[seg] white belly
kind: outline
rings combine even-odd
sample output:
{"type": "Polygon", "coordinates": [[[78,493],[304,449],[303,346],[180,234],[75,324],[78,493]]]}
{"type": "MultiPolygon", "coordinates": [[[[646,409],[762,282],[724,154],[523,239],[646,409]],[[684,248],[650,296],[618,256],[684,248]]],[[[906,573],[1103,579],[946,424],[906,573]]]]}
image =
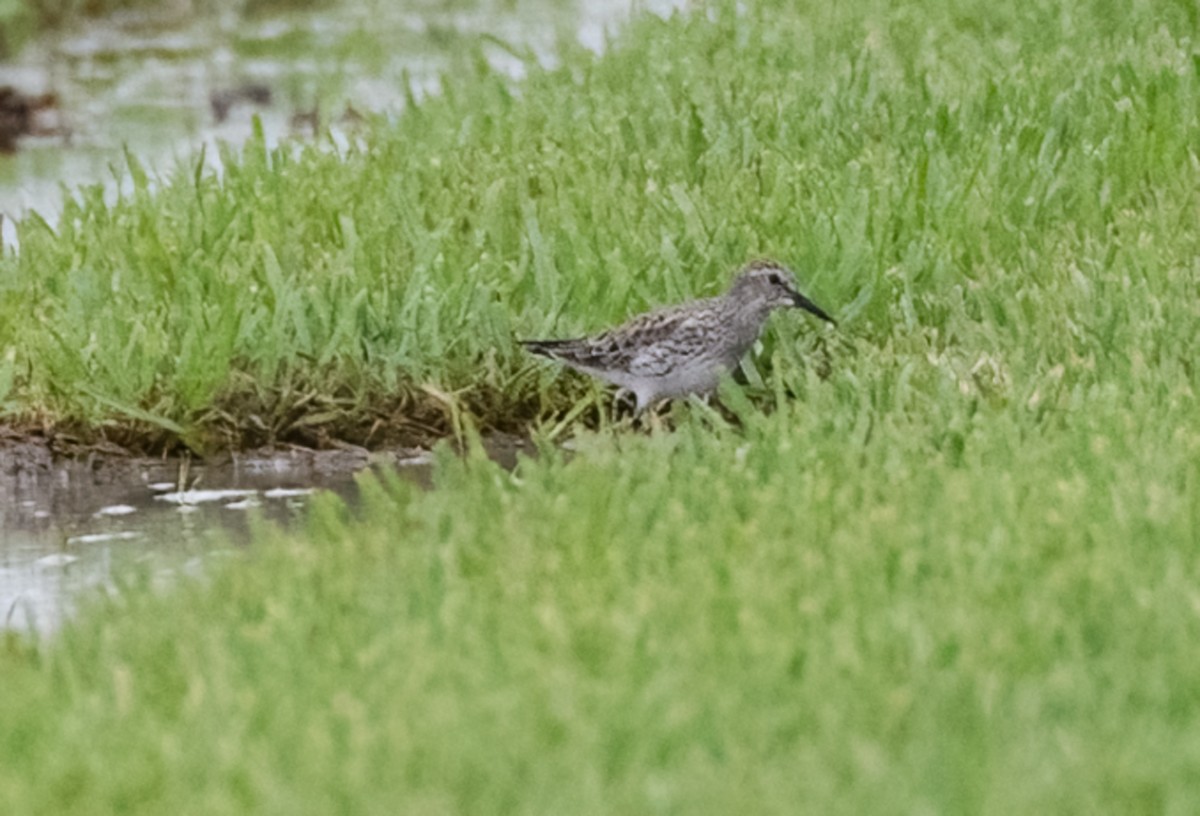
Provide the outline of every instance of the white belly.
{"type": "Polygon", "coordinates": [[[653,376],[640,376],[625,372],[610,371],[593,373],[600,378],[632,392],[636,396],[638,412],[658,400],[694,394],[703,395],[713,392],[728,369],[718,361],[709,359],[700,361],[688,366],[681,367],[663,375],[653,376]]]}

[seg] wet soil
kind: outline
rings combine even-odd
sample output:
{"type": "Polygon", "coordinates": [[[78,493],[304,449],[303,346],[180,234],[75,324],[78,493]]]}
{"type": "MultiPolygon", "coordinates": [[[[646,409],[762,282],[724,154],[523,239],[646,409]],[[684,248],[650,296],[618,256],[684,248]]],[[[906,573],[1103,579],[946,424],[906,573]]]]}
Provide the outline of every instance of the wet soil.
{"type": "MultiPolygon", "coordinates": [[[[294,444],[263,446],[243,451],[221,451],[207,457],[197,457],[186,451],[182,454],[148,456],[108,441],[80,442],[71,437],[61,437],[0,425],[0,479],[20,479],[63,470],[87,474],[95,484],[126,483],[135,475],[149,471],[178,472],[190,464],[217,470],[260,467],[269,462],[272,469],[292,473],[298,478],[352,474],[373,465],[404,466],[428,457],[430,449],[441,437],[431,433],[422,435],[420,443],[394,444],[372,449],[336,440],[328,441],[325,449],[294,444]]],[[[489,457],[506,469],[515,466],[518,454],[532,454],[534,448],[526,436],[496,431],[485,436],[484,445],[489,457]]]]}

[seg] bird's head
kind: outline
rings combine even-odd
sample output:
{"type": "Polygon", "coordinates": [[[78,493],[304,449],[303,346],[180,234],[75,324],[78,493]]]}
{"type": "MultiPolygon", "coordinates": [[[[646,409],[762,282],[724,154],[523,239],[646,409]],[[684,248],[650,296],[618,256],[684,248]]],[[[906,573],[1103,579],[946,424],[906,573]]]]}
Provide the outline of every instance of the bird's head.
{"type": "Polygon", "coordinates": [[[753,304],[768,310],[779,308],[802,308],[820,318],[836,325],[836,321],[799,291],[795,275],[790,269],[774,261],[761,260],[750,263],[740,271],[731,288],[730,295],[741,302],[753,304]]]}

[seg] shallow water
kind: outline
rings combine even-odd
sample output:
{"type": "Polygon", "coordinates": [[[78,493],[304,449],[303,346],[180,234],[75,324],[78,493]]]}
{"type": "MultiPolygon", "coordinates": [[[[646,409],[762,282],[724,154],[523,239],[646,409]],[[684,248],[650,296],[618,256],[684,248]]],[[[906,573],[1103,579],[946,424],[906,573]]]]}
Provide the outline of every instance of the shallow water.
{"type": "MultiPolygon", "coordinates": [[[[308,502],[320,492],[333,492],[353,506],[358,496],[353,467],[370,467],[365,454],[356,462],[343,457],[333,464],[308,452],[262,457],[243,457],[225,464],[184,466],[181,462],[106,460],[58,463],[50,467],[18,468],[0,475],[0,627],[45,633],[56,629],[81,596],[109,589],[131,565],[148,568],[157,581],[201,572],[205,564],[249,543],[252,519],[266,520],[289,528],[302,520],[308,502]]],[[[401,474],[428,485],[429,456],[416,453],[387,459],[401,474]]]]}

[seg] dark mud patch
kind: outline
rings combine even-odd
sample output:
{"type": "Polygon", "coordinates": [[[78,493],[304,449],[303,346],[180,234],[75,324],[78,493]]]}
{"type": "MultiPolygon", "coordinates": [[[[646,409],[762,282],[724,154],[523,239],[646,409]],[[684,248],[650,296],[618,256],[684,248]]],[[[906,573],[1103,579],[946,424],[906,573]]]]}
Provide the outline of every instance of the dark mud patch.
{"type": "Polygon", "coordinates": [[[0,428],[0,474],[14,476],[26,472],[46,472],[52,467],[54,460],[53,452],[45,439],[30,435],[26,435],[0,428]]]}
{"type": "MultiPolygon", "coordinates": [[[[66,469],[78,474],[88,473],[95,484],[126,483],[138,475],[151,471],[161,474],[177,473],[184,479],[191,468],[198,466],[218,471],[229,470],[269,471],[293,474],[297,479],[350,474],[374,465],[406,467],[427,461],[438,437],[432,434],[424,437],[424,444],[395,444],[375,449],[338,441],[325,441],[328,447],[318,448],[295,444],[263,446],[243,451],[220,451],[205,457],[195,456],[185,449],[182,454],[147,455],[107,440],[82,442],[74,437],[0,426],[0,478],[26,479],[66,469]]],[[[534,447],[525,435],[496,432],[483,437],[483,446],[489,457],[508,470],[514,467],[520,454],[533,455],[534,447]]]]}

